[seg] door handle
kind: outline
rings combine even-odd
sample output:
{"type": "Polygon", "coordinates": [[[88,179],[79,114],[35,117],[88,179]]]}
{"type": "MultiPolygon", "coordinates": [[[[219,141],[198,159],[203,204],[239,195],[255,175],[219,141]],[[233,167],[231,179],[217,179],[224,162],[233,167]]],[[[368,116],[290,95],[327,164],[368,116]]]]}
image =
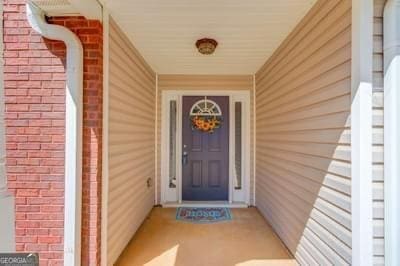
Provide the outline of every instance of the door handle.
{"type": "Polygon", "coordinates": [[[188,161],[188,152],[184,151],[182,155],[182,163],[183,167],[185,165],[187,165],[188,161]]]}

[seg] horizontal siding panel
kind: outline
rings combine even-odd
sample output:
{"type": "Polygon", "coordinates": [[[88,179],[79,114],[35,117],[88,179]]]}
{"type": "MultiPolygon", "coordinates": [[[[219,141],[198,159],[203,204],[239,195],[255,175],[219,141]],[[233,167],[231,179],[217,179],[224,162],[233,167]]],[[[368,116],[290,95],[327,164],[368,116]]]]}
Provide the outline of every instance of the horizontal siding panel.
{"type": "Polygon", "coordinates": [[[382,73],[378,72],[379,73],[375,72],[373,74],[373,90],[376,91],[381,91],[383,90],[383,86],[384,80],[382,73]]]}
{"type": "Polygon", "coordinates": [[[372,102],[373,104],[373,108],[383,108],[384,102],[384,95],[383,91],[377,91],[373,93],[373,98],[372,102]]]}
{"type": "MultiPolygon", "coordinates": [[[[335,70],[335,67],[341,66],[346,67],[349,63],[351,55],[351,45],[349,44],[341,49],[340,49],[327,58],[322,59],[321,61],[316,63],[307,69],[303,69],[298,73],[294,73],[298,75],[296,76],[291,73],[285,77],[286,82],[280,81],[270,87],[276,87],[277,91],[270,91],[270,93],[258,93],[257,96],[260,97],[260,104],[262,99],[267,99],[263,97],[268,97],[269,99],[274,98],[280,97],[282,93],[288,90],[296,89],[297,87],[307,83],[312,82],[319,77],[324,73],[330,70],[335,70]],[[332,63],[326,63],[332,60],[332,63]]],[[[262,85],[257,82],[258,86],[262,85]]]]}
{"type": "Polygon", "coordinates": [[[373,217],[376,219],[384,219],[384,201],[382,200],[375,199],[373,203],[373,217]]]}
{"type": "MultiPolygon", "coordinates": [[[[323,0],[317,2],[313,8],[309,12],[306,17],[302,20],[280,46],[274,54],[268,60],[268,62],[261,67],[257,74],[264,72],[268,72],[281,62],[283,58],[287,57],[288,53],[301,43],[300,42],[304,41],[305,37],[309,35],[311,31],[317,27],[321,22],[325,18],[331,13],[336,12],[339,3],[335,1],[323,0]]],[[[349,5],[350,0],[345,4],[349,5]]],[[[265,78],[261,76],[260,78],[265,78]]]]}
{"type": "MultiPolygon", "coordinates": [[[[312,206],[315,200],[315,193],[312,193],[311,188],[306,189],[301,186],[305,183],[303,178],[299,178],[298,182],[294,182],[283,177],[280,173],[279,169],[275,169],[271,166],[266,166],[266,168],[260,168],[260,170],[266,173],[271,176],[271,182],[276,184],[280,188],[284,189],[282,192],[288,191],[285,196],[293,196],[297,197],[297,200],[303,201],[308,204],[312,206]],[[301,184],[303,180],[303,184],[301,184]],[[268,170],[265,169],[268,168],[268,170]]],[[[303,211],[308,214],[308,208],[303,211]]]]}
{"type": "Polygon", "coordinates": [[[215,89],[226,90],[248,90],[252,89],[253,85],[253,79],[251,75],[242,75],[244,76],[236,75],[159,75],[159,81],[158,85],[160,89],[185,90],[198,89],[211,90],[215,89]]]}
{"type": "Polygon", "coordinates": [[[275,125],[272,127],[263,127],[264,122],[263,124],[262,120],[257,120],[257,125],[259,125],[261,129],[260,128],[260,133],[269,132],[295,131],[304,130],[313,130],[328,129],[333,128],[331,129],[336,129],[340,128],[344,130],[350,126],[349,112],[340,112],[338,113],[330,114],[314,117],[312,113],[309,118],[306,118],[299,121],[291,121],[291,123],[283,123],[275,125]]]}
{"type": "Polygon", "coordinates": [[[373,245],[374,251],[374,256],[384,256],[384,239],[382,238],[376,238],[374,241],[374,247],[373,245]]]}
{"type": "Polygon", "coordinates": [[[324,185],[326,186],[336,190],[344,194],[349,195],[351,194],[351,180],[341,177],[330,174],[328,174],[325,176],[324,185]]]}
{"type": "Polygon", "coordinates": [[[316,209],[313,209],[310,215],[311,218],[315,221],[316,221],[327,230],[332,234],[336,236],[345,244],[349,247],[351,247],[352,243],[351,232],[346,228],[342,226],[338,226],[338,224],[334,222],[331,218],[322,212],[316,209]]]}
{"type": "MultiPolygon", "coordinates": [[[[312,243],[313,243],[320,254],[324,254],[332,265],[351,265],[348,263],[341,257],[338,254],[329,244],[333,244],[331,243],[327,243],[323,241],[322,242],[321,236],[319,232],[315,232],[308,227],[306,227],[304,231],[304,237],[306,237],[310,239],[312,243]]],[[[321,262],[318,262],[318,265],[321,265],[321,262]]],[[[308,263],[304,265],[308,265],[308,263]]]]}
{"type": "MultiPolygon", "coordinates": [[[[295,249],[298,245],[298,237],[296,233],[293,228],[285,228],[282,224],[286,221],[291,221],[292,218],[289,212],[275,212],[279,207],[272,200],[267,206],[262,202],[257,202],[257,208],[263,213],[270,223],[273,223],[275,232],[276,232],[290,250],[295,249]]],[[[256,193],[266,193],[266,191],[261,189],[256,189],[256,193]]]]}
{"type": "Polygon", "coordinates": [[[154,205],[154,187],[147,188],[147,179],[155,180],[155,107],[155,74],[112,19],[110,20],[109,67],[109,114],[108,118],[109,138],[108,146],[109,160],[108,200],[107,227],[107,265],[113,265],[123,250],[154,205]]]}
{"type": "Polygon", "coordinates": [[[285,223],[289,223],[290,227],[286,228],[281,226],[274,228],[290,250],[296,249],[300,236],[297,235],[297,231],[304,227],[305,223],[299,219],[305,219],[306,215],[305,213],[301,216],[292,205],[287,203],[291,202],[284,197],[280,198],[276,197],[275,193],[271,193],[270,188],[261,188],[257,190],[257,193],[263,193],[271,198],[269,203],[268,201],[268,207],[262,206],[260,203],[260,211],[264,212],[268,210],[270,217],[269,222],[274,223],[282,225],[285,223]]]}
{"type": "MultiPolygon", "coordinates": [[[[344,17],[340,17],[332,30],[319,33],[318,38],[324,38],[325,43],[322,44],[318,41],[314,41],[309,44],[304,44],[303,47],[299,46],[290,52],[296,53],[291,60],[287,59],[290,55],[280,62],[281,69],[276,68],[269,73],[274,78],[266,80],[264,85],[264,79],[260,79],[260,85],[265,86],[271,86],[275,82],[281,79],[282,76],[290,74],[295,76],[297,72],[291,73],[300,64],[310,67],[307,62],[314,62],[315,59],[320,60],[330,55],[342,47],[348,45],[348,39],[351,33],[347,23],[352,19],[349,11],[344,17]],[[333,38],[333,41],[328,40],[333,38]],[[301,53],[298,51],[304,51],[301,53]]],[[[307,38],[307,40],[312,41],[312,38],[307,38]]],[[[320,27],[324,27],[321,23],[320,27]]]]}
{"type": "Polygon", "coordinates": [[[343,226],[349,230],[351,230],[351,214],[343,210],[342,210],[331,203],[320,198],[316,198],[318,199],[315,202],[314,207],[325,214],[332,219],[332,221],[337,223],[342,226],[343,226]]]}
{"type": "MultiPolygon", "coordinates": [[[[324,1],[320,0],[260,70],[256,73],[256,172],[257,206],[274,228],[301,265],[351,265],[351,139],[350,118],[351,100],[350,96],[351,80],[351,0],[324,1]]],[[[377,159],[381,157],[382,150],[377,146],[373,155],[377,159]]],[[[373,138],[379,142],[380,135],[373,138]]]]}
{"type": "Polygon", "coordinates": [[[348,93],[344,95],[331,99],[323,99],[321,96],[318,103],[300,107],[288,111],[285,107],[280,108],[281,113],[272,114],[269,116],[264,117],[264,115],[258,118],[268,120],[268,123],[263,123],[265,126],[289,122],[297,120],[309,118],[311,112],[314,117],[321,116],[334,113],[343,112],[349,112],[350,98],[348,93]]]}
{"type": "Polygon", "coordinates": [[[321,129],[323,130],[301,131],[293,131],[274,133],[269,133],[265,132],[262,136],[258,137],[260,141],[269,141],[273,140],[278,141],[297,142],[308,143],[339,143],[343,145],[347,145],[350,144],[351,137],[350,130],[336,129],[325,129],[327,130],[321,129]]]}
{"type": "MultiPolygon", "coordinates": [[[[345,177],[350,178],[351,174],[350,163],[337,161],[333,161],[329,159],[325,158],[293,153],[277,150],[268,149],[263,153],[258,151],[257,155],[262,156],[262,154],[266,154],[273,157],[281,158],[281,159],[297,163],[306,167],[312,168],[318,170],[325,171],[326,173],[330,173],[341,176],[345,177]]],[[[259,147],[259,144],[256,145],[259,147]]]]}
{"type": "Polygon", "coordinates": [[[315,156],[317,157],[330,158],[337,160],[341,160],[348,161],[350,160],[350,146],[340,146],[338,147],[333,144],[315,143],[295,143],[291,142],[287,143],[283,142],[267,143],[266,144],[262,143],[258,146],[262,147],[260,148],[279,150],[287,152],[315,156]]]}
{"type": "MultiPolygon", "coordinates": [[[[348,83],[350,76],[349,72],[351,69],[351,62],[346,62],[345,64],[335,67],[327,71],[326,75],[318,77],[317,79],[309,81],[294,88],[281,88],[278,95],[261,98],[264,102],[260,102],[260,110],[267,111],[265,110],[275,109],[277,105],[280,106],[287,102],[301,99],[306,95],[312,94],[315,91],[325,87],[334,86],[335,84],[347,79],[348,83]],[[275,103],[278,101],[278,104],[275,103]]],[[[257,87],[261,86],[257,83],[257,87]]]]}
{"type": "MultiPolygon", "coordinates": [[[[381,256],[378,255],[374,253],[373,264],[373,265],[378,266],[384,266],[385,264],[385,260],[383,255],[381,256]]],[[[375,250],[374,252],[376,252],[375,250]]]]}
{"type": "Polygon", "coordinates": [[[374,127],[380,126],[378,127],[383,127],[384,120],[383,115],[383,110],[381,109],[373,109],[373,111],[372,116],[373,114],[372,121],[374,127]]]}
{"type": "Polygon", "coordinates": [[[383,182],[374,182],[372,187],[373,191],[373,199],[379,201],[384,199],[384,186],[383,182]]]}
{"type": "Polygon", "coordinates": [[[314,104],[320,101],[325,101],[348,94],[347,90],[342,88],[350,85],[350,78],[344,79],[339,81],[339,82],[318,88],[314,91],[310,92],[310,87],[303,87],[295,90],[296,92],[291,93],[285,97],[279,98],[273,101],[268,103],[265,107],[261,109],[263,112],[259,118],[267,118],[281,113],[286,113],[291,111],[300,109],[314,104]],[[277,106],[280,106],[279,110],[277,110],[277,106]],[[308,97],[302,97],[306,95],[308,97]]]}
{"type": "Polygon", "coordinates": [[[328,201],[346,211],[349,212],[351,211],[351,198],[347,195],[345,195],[330,188],[325,187],[321,187],[320,191],[319,192],[319,197],[328,201]]]}
{"type": "Polygon", "coordinates": [[[384,236],[384,220],[375,218],[373,222],[373,234],[374,238],[383,238],[384,236]]]}
{"type": "Polygon", "coordinates": [[[376,182],[383,181],[384,179],[384,168],[383,164],[374,164],[373,167],[373,181],[376,182]]]}
{"type": "MultiPolygon", "coordinates": [[[[340,182],[345,186],[350,183],[348,183],[349,179],[329,173],[327,175],[326,171],[315,168],[313,168],[313,165],[307,166],[306,164],[302,164],[298,162],[292,161],[287,158],[283,157],[276,157],[274,152],[270,154],[261,154],[259,159],[267,164],[272,165],[277,168],[283,169],[288,172],[290,172],[303,177],[304,178],[319,184],[326,181],[333,182],[336,184],[340,182]]],[[[341,188],[342,186],[334,187],[340,191],[351,191],[347,188],[341,188]]]]}
{"type": "Polygon", "coordinates": [[[297,252],[296,257],[297,258],[302,254],[307,255],[307,259],[306,257],[307,262],[301,263],[299,264],[304,265],[309,265],[307,264],[314,265],[333,265],[324,255],[320,253],[318,249],[314,246],[314,243],[307,238],[307,236],[303,235],[305,236],[301,238],[299,248],[297,252]]]}
{"type": "Polygon", "coordinates": [[[333,256],[334,264],[338,264],[340,262],[342,262],[343,258],[346,262],[346,264],[350,265],[351,263],[351,249],[342,242],[339,240],[332,234],[315,221],[312,219],[310,219],[307,228],[312,231],[322,239],[323,239],[326,244],[329,244],[329,247],[333,249],[334,253],[332,253],[336,256],[333,256]],[[338,257],[339,255],[340,259],[338,257]],[[335,263],[336,260],[337,263],[335,263]]]}
{"type": "Polygon", "coordinates": [[[384,142],[384,135],[382,131],[383,131],[381,127],[374,127],[372,131],[373,137],[373,145],[380,145],[382,146],[384,142]]]}

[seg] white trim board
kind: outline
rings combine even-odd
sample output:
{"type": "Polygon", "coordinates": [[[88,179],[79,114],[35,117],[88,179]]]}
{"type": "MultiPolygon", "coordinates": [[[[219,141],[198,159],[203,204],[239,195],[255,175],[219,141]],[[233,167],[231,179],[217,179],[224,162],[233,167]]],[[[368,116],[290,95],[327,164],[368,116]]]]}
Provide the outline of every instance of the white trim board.
{"type": "Polygon", "coordinates": [[[155,138],[155,148],[154,146],[155,152],[155,165],[154,184],[154,189],[155,193],[154,198],[154,205],[158,204],[158,103],[158,95],[159,91],[158,84],[159,78],[157,73],[156,72],[155,89],[155,132],[154,130],[155,138]]]}
{"type": "Polygon", "coordinates": [[[253,115],[253,206],[256,206],[256,136],[257,138],[256,131],[256,75],[253,75],[253,111],[252,109],[253,115]]]}
{"type": "Polygon", "coordinates": [[[101,265],[106,266],[108,262],[107,253],[107,236],[108,232],[107,230],[108,222],[108,192],[109,182],[108,184],[109,176],[109,162],[108,158],[109,138],[109,68],[109,14],[107,9],[103,9],[103,125],[102,136],[103,136],[102,143],[102,187],[101,220],[101,265]]]}
{"type": "Polygon", "coordinates": [[[247,208],[250,206],[249,205],[242,203],[238,203],[232,202],[234,203],[225,202],[221,202],[217,201],[217,202],[202,201],[196,202],[185,201],[181,203],[167,203],[162,205],[162,207],[167,208],[190,207],[189,208],[193,207],[212,208],[247,208]]]}
{"type": "Polygon", "coordinates": [[[229,203],[238,202],[250,206],[250,126],[251,113],[250,106],[250,91],[246,90],[240,91],[230,91],[222,90],[218,91],[202,90],[167,90],[162,92],[161,111],[161,204],[182,204],[182,164],[181,164],[182,150],[182,96],[196,96],[200,95],[215,96],[229,96],[230,101],[229,108],[232,115],[234,112],[234,102],[242,102],[242,119],[243,123],[242,130],[242,170],[243,184],[241,190],[235,190],[233,186],[234,170],[234,131],[235,127],[234,122],[234,116],[230,115],[230,124],[229,141],[230,145],[229,154],[229,203]],[[168,108],[170,100],[176,100],[177,104],[176,158],[176,167],[177,183],[176,188],[169,188],[169,144],[169,113],[168,108]]]}

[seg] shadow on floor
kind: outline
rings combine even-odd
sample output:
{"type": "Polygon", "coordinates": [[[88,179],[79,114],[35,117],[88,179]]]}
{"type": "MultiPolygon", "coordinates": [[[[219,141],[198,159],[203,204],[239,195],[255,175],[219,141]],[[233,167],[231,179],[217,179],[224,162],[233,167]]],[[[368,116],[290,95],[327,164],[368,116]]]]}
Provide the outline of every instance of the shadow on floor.
{"type": "Polygon", "coordinates": [[[209,224],[194,224],[175,220],[176,209],[154,208],[150,215],[139,229],[118,260],[117,266],[134,266],[138,265],[155,266],[226,266],[234,265],[239,266],[259,266],[263,265],[276,266],[297,265],[285,247],[269,225],[259,213],[256,208],[232,209],[233,220],[231,221],[209,224]]]}

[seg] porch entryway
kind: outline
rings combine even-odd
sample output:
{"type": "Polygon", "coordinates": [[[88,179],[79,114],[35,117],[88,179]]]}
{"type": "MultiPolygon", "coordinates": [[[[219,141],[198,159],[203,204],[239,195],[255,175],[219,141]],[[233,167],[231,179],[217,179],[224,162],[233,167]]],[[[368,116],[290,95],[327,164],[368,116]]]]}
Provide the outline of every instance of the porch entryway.
{"type": "MultiPolygon", "coordinates": [[[[0,242],[7,242],[7,251],[39,252],[41,265],[113,265],[133,238],[119,262],[131,265],[203,265],[288,264],[286,255],[276,262],[275,244],[280,243],[266,223],[270,223],[276,233],[300,265],[399,265],[396,251],[396,212],[391,203],[396,203],[396,187],[392,182],[398,168],[392,166],[398,150],[396,129],[396,97],[391,97],[396,60],[394,31],[399,0],[351,0],[213,1],[75,0],[53,1],[31,0],[6,0],[0,6],[4,20],[0,46],[4,43],[4,68],[0,67],[0,79],[4,79],[4,95],[0,92],[0,182],[0,213],[8,220],[0,242]],[[174,220],[174,210],[154,208],[154,206],[181,207],[187,205],[232,207],[254,206],[258,209],[234,210],[233,221],[209,225],[187,224],[174,220]],[[196,97],[201,100],[229,97],[228,111],[222,107],[222,121],[217,121],[214,112],[201,127],[207,131],[214,125],[223,123],[214,134],[193,132],[192,108],[184,108],[184,97],[196,97]]],[[[220,107],[228,105],[215,100],[220,107]]]]}
{"type": "Polygon", "coordinates": [[[174,266],[206,266],[228,266],[280,265],[284,266],[296,265],[295,261],[280,240],[275,234],[272,228],[260,214],[256,208],[238,209],[232,209],[232,220],[223,222],[207,224],[200,224],[183,222],[175,220],[176,208],[154,208],[132,239],[116,263],[119,266],[153,265],[174,266]]]}

